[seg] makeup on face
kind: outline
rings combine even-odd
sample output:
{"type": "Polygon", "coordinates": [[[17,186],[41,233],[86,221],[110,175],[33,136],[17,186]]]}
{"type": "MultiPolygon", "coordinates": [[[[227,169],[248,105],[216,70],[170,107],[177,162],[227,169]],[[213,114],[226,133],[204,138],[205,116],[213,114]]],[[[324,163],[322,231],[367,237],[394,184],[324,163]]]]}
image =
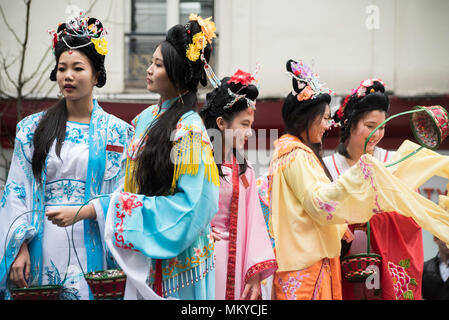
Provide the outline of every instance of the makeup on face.
{"type": "Polygon", "coordinates": [[[324,135],[326,131],[330,128],[332,117],[331,119],[331,115],[329,105],[326,105],[326,108],[324,114],[322,115],[317,116],[308,129],[310,143],[314,144],[317,143],[321,143],[324,135]]]}
{"type": "Polygon", "coordinates": [[[56,79],[61,92],[67,100],[79,100],[92,95],[92,90],[96,83],[96,78],[92,67],[88,58],[82,53],[80,51],[74,50],[70,53],[71,49],[62,53],[59,59],[57,68],[56,79]]]}
{"type": "Polygon", "coordinates": [[[225,141],[226,148],[235,148],[239,150],[243,150],[246,143],[251,135],[252,137],[252,125],[254,121],[254,116],[255,114],[253,109],[249,108],[241,111],[236,114],[230,123],[226,121],[226,128],[224,133],[225,141]]]}
{"type": "MultiPolygon", "coordinates": [[[[386,119],[386,115],[384,111],[378,110],[375,110],[368,112],[351,128],[351,132],[348,144],[355,146],[359,151],[359,149],[363,150],[366,140],[373,130],[382,123],[386,119]]],[[[385,131],[385,125],[376,131],[371,137],[367,145],[366,150],[368,153],[372,153],[376,145],[380,142],[384,135],[385,131]]]]}
{"type": "Polygon", "coordinates": [[[163,100],[176,96],[179,94],[177,89],[175,87],[171,82],[166,71],[162,54],[161,47],[162,46],[158,46],[153,54],[151,63],[147,70],[147,75],[146,79],[147,83],[147,89],[152,92],[159,94],[163,100]]]}

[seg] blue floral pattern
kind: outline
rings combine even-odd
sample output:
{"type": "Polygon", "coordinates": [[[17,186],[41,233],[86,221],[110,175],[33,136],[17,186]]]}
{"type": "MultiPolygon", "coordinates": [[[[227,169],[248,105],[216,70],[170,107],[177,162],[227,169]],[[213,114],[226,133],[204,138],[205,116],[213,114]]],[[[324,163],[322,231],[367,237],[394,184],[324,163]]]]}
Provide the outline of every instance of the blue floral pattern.
{"type": "MultiPolygon", "coordinates": [[[[80,127],[80,125],[76,126],[69,122],[66,130],[65,141],[66,141],[78,144],[82,143],[84,144],[88,144],[88,131],[83,131],[80,127]]],[[[88,130],[88,126],[85,126],[87,130],[88,130]]]]}
{"type": "Polygon", "coordinates": [[[18,185],[13,181],[5,186],[2,198],[0,201],[0,206],[3,207],[5,206],[7,199],[11,191],[11,185],[15,185],[12,189],[16,194],[17,198],[23,200],[26,198],[26,192],[24,187],[18,185]]]}
{"type": "Polygon", "coordinates": [[[55,205],[60,206],[61,204],[68,205],[78,205],[84,203],[85,191],[85,182],[77,180],[69,179],[65,179],[52,182],[46,183],[45,196],[45,202],[47,206],[55,205]]]}

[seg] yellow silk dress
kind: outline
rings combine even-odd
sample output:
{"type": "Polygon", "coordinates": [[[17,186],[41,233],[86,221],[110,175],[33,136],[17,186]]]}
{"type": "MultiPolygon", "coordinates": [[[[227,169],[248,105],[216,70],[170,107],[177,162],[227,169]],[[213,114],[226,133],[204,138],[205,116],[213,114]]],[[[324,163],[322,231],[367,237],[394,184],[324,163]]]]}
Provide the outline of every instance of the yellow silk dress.
{"type": "MultiPolygon", "coordinates": [[[[444,209],[449,207],[449,198],[445,195],[440,197],[440,206],[416,193],[415,188],[434,175],[449,177],[449,158],[427,149],[392,167],[388,168],[368,154],[363,155],[357,163],[333,182],[328,179],[318,159],[310,148],[303,144],[297,137],[285,134],[275,142],[275,149],[269,172],[270,217],[269,226],[270,232],[275,241],[276,258],[279,268],[274,276],[273,285],[274,299],[341,299],[341,275],[339,259],[341,240],[347,229],[347,224],[366,223],[375,212],[394,211],[414,219],[416,223],[449,244],[449,213],[444,209]]],[[[393,161],[414,150],[419,146],[406,140],[394,156],[393,161]]]]}

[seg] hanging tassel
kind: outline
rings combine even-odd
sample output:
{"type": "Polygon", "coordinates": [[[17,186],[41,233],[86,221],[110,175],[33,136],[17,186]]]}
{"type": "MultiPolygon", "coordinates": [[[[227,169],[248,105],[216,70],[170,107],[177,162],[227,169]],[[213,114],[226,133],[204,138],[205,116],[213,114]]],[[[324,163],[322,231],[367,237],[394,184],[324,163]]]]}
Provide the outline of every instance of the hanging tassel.
{"type": "Polygon", "coordinates": [[[176,187],[177,182],[182,174],[196,175],[198,173],[200,162],[202,161],[205,167],[204,177],[210,182],[219,187],[219,176],[218,169],[214,161],[211,145],[202,141],[201,134],[191,131],[175,142],[173,147],[172,156],[174,163],[174,171],[171,188],[171,192],[173,193],[176,187]]]}
{"type": "Polygon", "coordinates": [[[204,68],[206,75],[214,89],[220,86],[221,85],[221,81],[220,80],[215,74],[213,70],[204,57],[204,48],[201,52],[200,58],[201,60],[204,64],[204,68]]]}
{"type": "Polygon", "coordinates": [[[127,159],[125,175],[124,191],[126,192],[137,193],[137,186],[134,176],[135,178],[134,172],[136,164],[135,161],[131,160],[128,157],[127,159]]]}

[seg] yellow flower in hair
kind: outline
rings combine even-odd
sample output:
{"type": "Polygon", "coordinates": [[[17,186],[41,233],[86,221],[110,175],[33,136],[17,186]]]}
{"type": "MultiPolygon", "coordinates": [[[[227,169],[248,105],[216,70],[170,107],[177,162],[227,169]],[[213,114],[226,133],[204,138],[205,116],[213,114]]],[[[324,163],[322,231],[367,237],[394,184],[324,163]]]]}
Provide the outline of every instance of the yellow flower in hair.
{"type": "Polygon", "coordinates": [[[101,38],[92,38],[91,41],[94,45],[97,52],[102,55],[106,55],[108,52],[107,44],[107,40],[103,37],[101,38]]]}
{"type": "Polygon", "coordinates": [[[205,48],[207,44],[205,36],[203,32],[197,32],[192,38],[192,42],[195,47],[197,50],[201,50],[205,48]]]}
{"type": "Polygon", "coordinates": [[[200,50],[197,49],[193,43],[192,43],[188,45],[188,49],[186,51],[186,56],[189,60],[194,62],[197,61],[200,56],[200,50]]]}
{"type": "Polygon", "coordinates": [[[212,20],[211,22],[212,17],[210,17],[206,19],[204,19],[196,14],[191,13],[189,17],[189,20],[193,21],[197,21],[201,28],[206,38],[209,43],[212,43],[212,38],[216,38],[216,33],[215,35],[216,28],[215,24],[212,20]]]}

